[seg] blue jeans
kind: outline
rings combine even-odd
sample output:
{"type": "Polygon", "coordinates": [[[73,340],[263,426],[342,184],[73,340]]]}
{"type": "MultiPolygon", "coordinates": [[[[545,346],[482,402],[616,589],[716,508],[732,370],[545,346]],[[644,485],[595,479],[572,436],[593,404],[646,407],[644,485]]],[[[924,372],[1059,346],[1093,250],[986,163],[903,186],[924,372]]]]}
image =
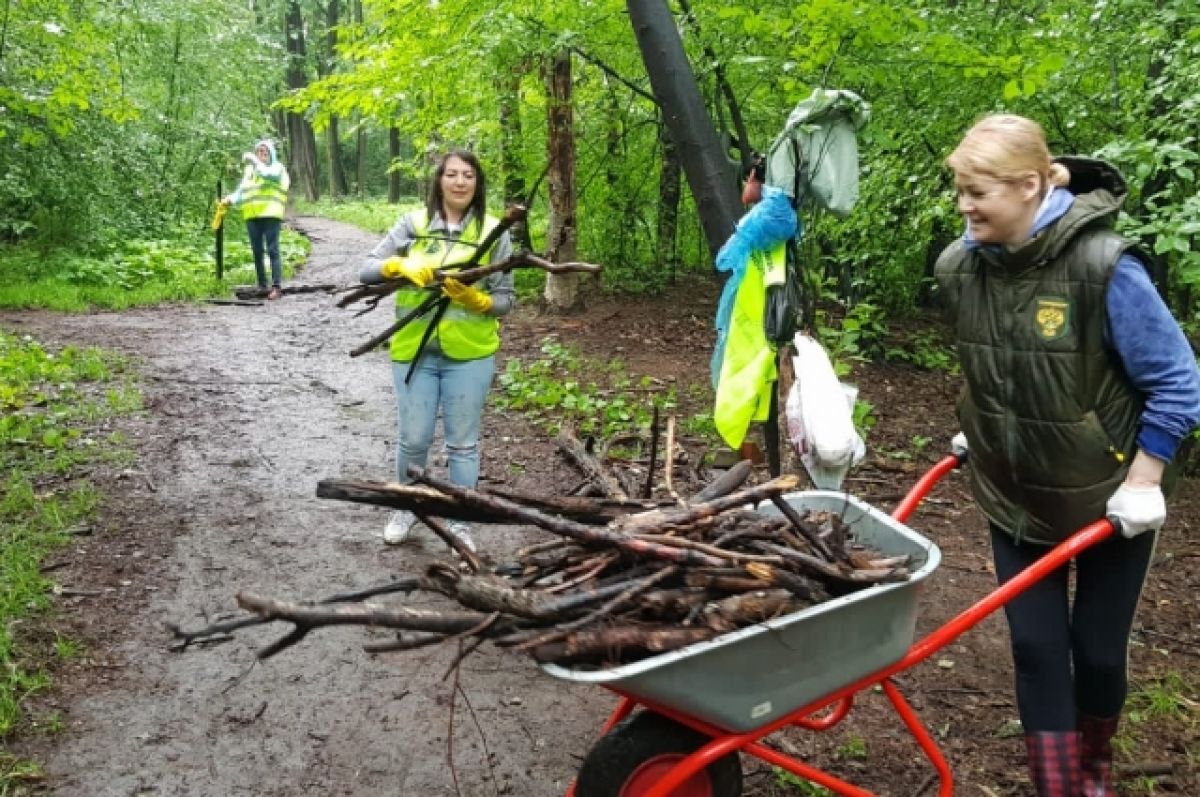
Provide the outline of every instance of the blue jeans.
{"type": "Polygon", "coordinates": [[[281,220],[276,218],[255,218],[246,220],[246,226],[252,250],[258,285],[263,288],[267,286],[264,264],[264,252],[270,259],[272,286],[281,287],[282,271],[279,245],[281,220]]]}
{"type": "Polygon", "coordinates": [[[480,443],[482,411],[495,371],[495,356],[472,360],[453,360],[441,354],[424,353],[421,357],[410,381],[404,384],[411,363],[393,361],[393,377],[398,405],[399,439],[396,455],[397,475],[401,483],[411,482],[406,472],[409,463],[425,469],[440,406],[441,410],[450,481],[459,486],[472,488],[477,484],[480,467],[480,443]]]}

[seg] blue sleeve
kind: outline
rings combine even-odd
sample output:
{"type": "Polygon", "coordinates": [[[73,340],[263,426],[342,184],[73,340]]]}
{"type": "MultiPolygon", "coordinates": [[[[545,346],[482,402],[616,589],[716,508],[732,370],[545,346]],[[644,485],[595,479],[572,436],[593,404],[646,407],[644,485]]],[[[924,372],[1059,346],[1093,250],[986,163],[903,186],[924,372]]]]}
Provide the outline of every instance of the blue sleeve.
{"type": "Polygon", "coordinates": [[[1173,458],[1180,443],[1200,422],[1200,373],[1191,346],[1152,283],[1143,263],[1127,253],[1119,261],[1106,291],[1107,337],[1130,379],[1146,400],[1136,438],[1137,446],[1149,454],[1168,462],[1173,458]]]}

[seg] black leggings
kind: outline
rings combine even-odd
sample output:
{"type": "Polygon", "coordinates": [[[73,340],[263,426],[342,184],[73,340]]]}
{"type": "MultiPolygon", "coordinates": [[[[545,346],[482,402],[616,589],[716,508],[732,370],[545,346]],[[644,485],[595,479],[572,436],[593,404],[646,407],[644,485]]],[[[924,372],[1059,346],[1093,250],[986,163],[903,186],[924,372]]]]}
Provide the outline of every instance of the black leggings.
{"type": "MultiPolygon", "coordinates": [[[[1011,636],[1019,716],[1026,733],[1075,730],[1077,712],[1104,719],[1120,714],[1127,694],[1127,652],[1133,619],[1154,548],[1155,534],[1149,531],[1129,540],[1118,535],[1085,551],[1075,559],[1075,593],[1073,606],[1069,597],[1069,565],[1057,569],[1005,606],[1011,636]]],[[[991,539],[998,583],[1007,581],[1050,550],[1046,546],[1013,542],[1013,538],[992,524],[991,539]]]]}

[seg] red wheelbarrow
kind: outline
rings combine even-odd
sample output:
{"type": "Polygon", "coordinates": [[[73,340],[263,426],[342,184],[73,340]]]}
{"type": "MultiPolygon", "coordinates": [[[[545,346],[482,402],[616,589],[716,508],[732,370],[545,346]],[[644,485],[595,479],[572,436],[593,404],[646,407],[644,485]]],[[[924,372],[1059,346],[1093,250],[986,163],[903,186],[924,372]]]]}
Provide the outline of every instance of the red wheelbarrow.
{"type": "Polygon", "coordinates": [[[701,643],[608,670],[571,670],[555,664],[541,665],[546,672],[564,680],[601,685],[622,696],[565,797],[739,797],[743,791],[739,753],[746,753],[843,796],[872,797],[872,793],[763,744],[763,738],[790,725],[817,731],[832,728],[848,715],[856,693],[879,685],[940,777],[939,797],[950,797],[954,791],[953,775],[939,748],[892,681],[892,676],[922,662],[1009,601],[1089,547],[1114,534],[1114,526],[1105,519],[1084,527],[1020,574],[914,644],[917,601],[923,582],[941,562],[938,548],[903,524],[939,479],[962,463],[956,456],[947,456],[925,474],[889,516],[843,492],[805,491],[785,497],[799,510],[838,511],[860,541],[886,555],[909,555],[913,575],[906,582],[878,585],[701,643]]]}

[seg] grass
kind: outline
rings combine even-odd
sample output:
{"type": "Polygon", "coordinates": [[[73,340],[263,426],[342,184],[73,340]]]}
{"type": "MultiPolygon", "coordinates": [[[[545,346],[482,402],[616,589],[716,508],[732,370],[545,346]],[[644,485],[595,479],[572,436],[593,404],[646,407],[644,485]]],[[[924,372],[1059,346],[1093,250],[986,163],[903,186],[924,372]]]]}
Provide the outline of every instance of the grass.
{"type": "MultiPolygon", "coordinates": [[[[41,308],[67,312],[80,312],[95,308],[117,310],[172,301],[195,301],[216,297],[228,297],[233,285],[256,282],[251,251],[241,221],[226,221],[223,280],[216,280],[213,235],[182,234],[173,239],[128,241],[110,251],[85,255],[59,250],[44,252],[26,246],[0,248],[0,307],[19,309],[41,308]]],[[[307,240],[285,228],[280,241],[285,276],[291,276],[310,250],[307,240]]]]}
{"type": "MultiPolygon", "coordinates": [[[[102,463],[126,464],[132,456],[128,443],[117,433],[100,434],[101,423],[111,417],[139,410],[142,404],[127,361],[96,349],[67,348],[52,353],[28,337],[20,338],[0,331],[0,664],[0,740],[27,722],[22,705],[32,695],[48,686],[47,662],[74,658],[81,652],[78,643],[60,636],[49,642],[36,642],[23,630],[47,615],[51,584],[41,572],[41,565],[52,552],[70,543],[70,530],[86,523],[99,506],[100,496],[88,483],[86,469],[102,463]]],[[[8,793],[21,783],[38,776],[36,764],[0,753],[0,795],[8,793]]],[[[62,724],[46,718],[39,726],[53,730],[62,724]]]]}
{"type": "Polygon", "coordinates": [[[365,230],[383,235],[393,227],[404,213],[422,207],[425,203],[414,197],[408,197],[395,204],[380,200],[331,200],[327,199],[316,202],[298,201],[293,204],[297,213],[324,217],[351,224],[365,230]]]}

